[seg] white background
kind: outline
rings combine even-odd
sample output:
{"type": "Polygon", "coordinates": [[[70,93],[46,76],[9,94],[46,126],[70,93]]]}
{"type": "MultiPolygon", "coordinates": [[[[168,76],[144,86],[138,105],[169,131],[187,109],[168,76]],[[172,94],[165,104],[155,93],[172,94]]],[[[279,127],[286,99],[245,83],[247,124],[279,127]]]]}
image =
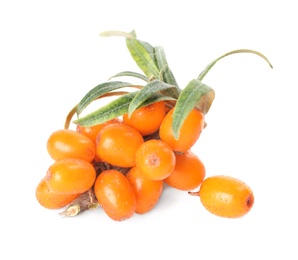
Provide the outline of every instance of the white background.
{"type": "Polygon", "coordinates": [[[1,161],[1,219],[0,223],[1,259],[151,259],[271,259],[297,259],[297,143],[297,28],[298,20],[295,1],[160,1],[114,1],[38,1],[29,0],[25,1],[0,1],[0,83],[1,133],[0,137],[1,161]],[[98,33],[108,30],[136,31],[139,39],[164,47],[171,68],[182,88],[200,73],[209,62],[223,54],[234,49],[247,48],[259,51],[266,55],[273,65],[272,70],[265,61],[253,54],[237,54],[220,60],[203,80],[217,92],[214,103],[206,117],[208,125],[192,150],[206,163],[207,175],[225,174],[239,178],[251,186],[255,195],[255,203],[250,213],[241,219],[226,219],[213,216],[202,207],[198,197],[191,197],[185,192],[166,188],[156,208],[145,215],[135,215],[124,222],[116,222],[108,218],[100,208],[73,218],[60,218],[59,211],[43,209],[35,200],[35,188],[52,162],[46,150],[47,137],[54,131],[63,127],[65,116],[87,91],[116,73],[125,70],[140,72],[127,51],[123,37],[101,38],[98,33]]]}

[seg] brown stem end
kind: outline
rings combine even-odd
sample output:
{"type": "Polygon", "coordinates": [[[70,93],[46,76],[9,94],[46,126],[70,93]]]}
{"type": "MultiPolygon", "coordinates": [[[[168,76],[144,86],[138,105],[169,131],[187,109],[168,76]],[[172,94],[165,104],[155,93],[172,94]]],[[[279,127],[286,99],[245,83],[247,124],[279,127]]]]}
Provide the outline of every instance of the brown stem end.
{"type": "Polygon", "coordinates": [[[199,191],[192,192],[190,191],[189,190],[188,194],[194,196],[199,196],[199,191]]]}

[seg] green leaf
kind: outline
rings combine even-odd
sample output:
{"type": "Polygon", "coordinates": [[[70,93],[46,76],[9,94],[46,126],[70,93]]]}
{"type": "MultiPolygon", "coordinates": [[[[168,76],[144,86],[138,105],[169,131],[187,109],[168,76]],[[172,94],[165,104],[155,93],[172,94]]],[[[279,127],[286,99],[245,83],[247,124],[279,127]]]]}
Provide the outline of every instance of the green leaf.
{"type": "Polygon", "coordinates": [[[213,89],[209,89],[211,90],[206,93],[206,94],[201,97],[196,106],[204,115],[207,114],[212,104],[215,97],[215,91],[213,89]]]}
{"type": "Polygon", "coordinates": [[[163,73],[164,81],[167,83],[174,85],[178,87],[178,84],[172,72],[169,67],[163,47],[159,46],[157,46],[153,49],[155,50],[155,54],[159,70],[163,73]]]}
{"type": "Polygon", "coordinates": [[[217,62],[223,58],[232,54],[241,53],[250,53],[255,54],[259,56],[265,60],[269,65],[272,69],[273,68],[272,64],[269,62],[268,58],[261,53],[257,51],[248,49],[236,49],[238,50],[234,50],[223,55],[213,61],[209,64],[207,66],[200,74],[197,79],[199,80],[203,80],[203,79],[209,71],[217,62]]]}
{"type": "Polygon", "coordinates": [[[135,39],[137,37],[136,32],[135,30],[132,30],[130,34],[134,36],[135,39]]]}
{"type": "Polygon", "coordinates": [[[89,91],[81,100],[78,104],[77,109],[77,115],[78,115],[93,101],[99,97],[113,90],[121,88],[126,87],[132,86],[132,84],[126,82],[116,81],[111,81],[113,82],[108,82],[102,83],[98,85],[89,91]]]}
{"type": "Polygon", "coordinates": [[[206,94],[207,96],[209,92],[214,92],[213,89],[208,86],[204,84],[200,81],[196,79],[190,81],[186,87],[184,88],[180,94],[175,106],[173,113],[173,117],[172,128],[174,136],[177,140],[179,138],[180,132],[181,127],[184,121],[192,110],[194,109],[196,105],[200,102],[201,98],[206,97],[206,94]]]}
{"type": "Polygon", "coordinates": [[[171,88],[175,88],[175,86],[165,83],[159,80],[154,80],[150,82],[141,89],[134,98],[131,103],[128,110],[128,116],[130,117],[134,110],[135,111],[138,107],[139,109],[140,105],[150,97],[159,92],[170,89],[171,88]]]}
{"type": "Polygon", "coordinates": [[[138,42],[143,45],[146,50],[150,56],[154,63],[157,68],[158,68],[158,65],[155,54],[155,49],[150,43],[137,39],[138,42]]]}
{"type": "Polygon", "coordinates": [[[133,58],[136,62],[139,67],[148,77],[152,77],[153,75],[156,79],[158,75],[157,66],[157,64],[154,52],[154,47],[150,44],[147,42],[136,39],[136,34],[135,30],[129,33],[121,31],[113,30],[115,31],[106,31],[101,33],[100,36],[122,36],[126,38],[127,39],[126,43],[129,50],[133,58]],[[128,40],[130,39],[131,41],[128,40]]]}
{"type": "Polygon", "coordinates": [[[159,46],[158,46],[154,48],[155,52],[155,55],[159,70],[161,75],[160,74],[160,79],[161,79],[165,82],[170,84],[176,86],[176,89],[168,89],[167,92],[172,96],[175,98],[178,98],[180,91],[181,91],[175,78],[172,72],[169,67],[163,47],[159,46]]]}
{"type": "Polygon", "coordinates": [[[174,98],[163,94],[156,94],[152,96],[142,103],[138,108],[140,108],[144,106],[147,106],[154,103],[162,101],[174,101],[178,100],[174,98]]]}
{"type": "Polygon", "coordinates": [[[92,126],[94,125],[103,123],[127,113],[129,105],[131,101],[138,92],[139,91],[135,91],[124,95],[123,95],[98,109],[88,114],[73,121],[73,123],[84,126],[92,126]]]}
{"type": "MultiPolygon", "coordinates": [[[[154,48],[150,43],[137,39],[138,42],[142,45],[143,45],[143,46],[151,57],[154,62],[156,65],[157,67],[157,63],[155,59],[155,52],[154,48]]],[[[134,30],[130,33],[136,38],[137,38],[135,30],[134,30]]]]}
{"type": "Polygon", "coordinates": [[[126,44],[129,51],[132,57],[135,61],[138,66],[144,73],[144,74],[150,78],[153,77],[156,79],[160,78],[159,77],[159,71],[156,65],[151,53],[148,52],[146,48],[142,43],[142,42],[136,39],[132,38],[126,38],[126,44]]]}
{"type": "Polygon", "coordinates": [[[148,77],[145,76],[145,75],[138,73],[129,71],[126,71],[118,73],[110,78],[111,79],[117,77],[133,77],[138,78],[147,82],[149,81],[148,77]]]}

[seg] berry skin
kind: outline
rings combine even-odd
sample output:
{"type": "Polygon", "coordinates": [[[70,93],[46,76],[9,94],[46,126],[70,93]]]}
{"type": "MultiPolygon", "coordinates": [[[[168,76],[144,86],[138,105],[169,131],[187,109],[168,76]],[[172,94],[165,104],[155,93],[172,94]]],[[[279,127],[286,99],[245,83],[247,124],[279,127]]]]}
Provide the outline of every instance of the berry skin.
{"type": "Polygon", "coordinates": [[[158,102],[140,108],[134,111],[129,119],[128,114],[124,114],[123,116],[123,120],[124,124],[131,126],[137,130],[144,136],[152,134],[159,130],[160,125],[162,121],[166,114],[166,108],[164,101],[158,102]]]}
{"type": "Polygon", "coordinates": [[[205,167],[202,161],[192,152],[189,150],[182,154],[176,154],[176,162],[175,167],[173,171],[170,176],[163,181],[170,186],[180,190],[189,191],[198,188],[204,179],[206,172],[205,167]]]}
{"type": "Polygon", "coordinates": [[[133,189],[128,180],[122,173],[116,170],[106,170],[101,173],[97,178],[94,185],[94,191],[99,204],[110,218],[116,221],[124,220],[130,218],[134,214],[136,207],[136,198],[133,189]]]}
{"type": "Polygon", "coordinates": [[[46,183],[45,179],[43,178],[39,183],[36,188],[35,196],[40,205],[48,209],[58,209],[62,208],[66,206],[77,198],[80,194],[64,194],[58,193],[50,189],[46,183]]]}
{"type": "Polygon", "coordinates": [[[116,118],[102,124],[94,125],[95,126],[85,127],[77,124],[76,131],[83,134],[89,138],[89,139],[95,143],[96,143],[96,139],[99,132],[102,128],[110,124],[116,123],[120,123],[121,122],[120,119],[116,118]]]}
{"type": "Polygon", "coordinates": [[[51,134],[47,142],[47,148],[48,152],[52,159],[56,161],[61,159],[70,158],[75,158],[84,160],[90,162],[94,159],[95,155],[95,145],[89,138],[82,134],[78,132],[71,130],[66,129],[62,129],[56,131],[51,134]]]}
{"type": "Polygon", "coordinates": [[[254,203],[254,196],[252,191],[248,185],[242,181],[232,177],[228,176],[218,175],[220,176],[213,176],[205,179],[202,184],[200,188],[199,192],[189,192],[189,194],[194,195],[199,195],[201,202],[206,209],[211,213],[218,216],[222,217],[231,218],[235,218],[240,217],[248,213],[251,209],[254,203]]]}
{"type": "Polygon", "coordinates": [[[167,114],[163,120],[160,127],[159,133],[160,139],[167,143],[174,151],[179,152],[184,152],[188,150],[195,144],[199,137],[204,127],[204,114],[197,109],[193,109],[184,121],[180,130],[180,134],[178,140],[175,139],[173,134],[172,127],[173,118],[172,117],[174,109],[173,107],[167,114]]]}
{"type": "Polygon", "coordinates": [[[151,139],[143,143],[139,148],[136,153],[136,165],[140,170],[148,179],[155,180],[163,180],[171,174],[174,169],[175,165],[175,156],[174,152],[169,145],[164,142],[160,140],[151,139]]]}
{"type": "Polygon", "coordinates": [[[84,160],[78,159],[66,158],[68,159],[62,159],[53,163],[49,168],[46,174],[45,178],[46,182],[50,189],[58,193],[67,194],[75,194],[82,193],[86,191],[91,188],[95,181],[96,177],[96,172],[92,164],[84,160]]]}
{"type": "Polygon", "coordinates": [[[133,167],[135,164],[135,155],[137,150],[141,145],[144,141],[142,135],[138,131],[131,127],[124,124],[110,124],[102,129],[99,133],[97,137],[96,150],[97,155],[101,160],[111,164],[115,166],[124,167],[133,167]]]}
{"type": "Polygon", "coordinates": [[[153,209],[159,200],[163,190],[163,181],[161,180],[154,181],[144,177],[144,176],[141,172],[137,167],[134,167],[130,169],[130,170],[126,175],[126,176],[130,183],[133,189],[136,196],[136,208],[135,212],[139,214],[143,214],[153,209]]]}

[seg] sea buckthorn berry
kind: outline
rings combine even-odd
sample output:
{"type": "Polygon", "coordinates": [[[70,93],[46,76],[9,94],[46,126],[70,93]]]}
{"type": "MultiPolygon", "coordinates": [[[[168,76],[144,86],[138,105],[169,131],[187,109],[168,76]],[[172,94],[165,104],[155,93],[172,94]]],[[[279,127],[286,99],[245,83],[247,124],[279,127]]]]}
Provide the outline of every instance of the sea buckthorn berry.
{"type": "Polygon", "coordinates": [[[206,172],[205,167],[203,163],[199,158],[199,157],[189,150],[182,154],[178,153],[176,155],[176,162],[175,167],[171,175],[164,180],[166,184],[177,189],[186,191],[191,190],[198,188],[204,179],[206,172]]]}
{"type": "Polygon", "coordinates": [[[91,188],[95,181],[96,177],[96,172],[92,164],[84,160],[78,159],[66,158],[68,159],[62,159],[53,163],[49,168],[46,174],[45,180],[50,189],[55,190],[53,191],[68,194],[75,194],[82,193],[86,191],[91,188]]]}
{"type": "Polygon", "coordinates": [[[50,189],[46,183],[45,179],[43,178],[39,183],[36,188],[36,192],[35,194],[36,198],[40,205],[48,209],[58,209],[62,208],[66,206],[75,200],[80,194],[62,194],[58,192],[56,192],[50,189]]]}
{"type": "Polygon", "coordinates": [[[96,141],[97,136],[100,130],[104,127],[110,124],[116,123],[120,123],[121,121],[120,119],[117,118],[113,119],[104,123],[88,127],[82,126],[77,124],[76,131],[85,135],[86,136],[95,143],[96,141]]]}
{"type": "Polygon", "coordinates": [[[128,114],[124,114],[123,117],[123,123],[127,125],[131,126],[137,130],[144,136],[152,134],[158,130],[162,121],[166,114],[166,108],[165,104],[162,100],[161,102],[157,102],[140,108],[136,110],[132,113],[131,117],[128,117],[128,114]]]}
{"type": "Polygon", "coordinates": [[[110,218],[116,221],[124,220],[130,218],[134,214],[136,207],[136,198],[133,189],[128,180],[122,173],[116,170],[106,170],[101,173],[97,178],[94,185],[94,190],[97,200],[99,204],[110,218]]]}
{"type": "Polygon", "coordinates": [[[179,138],[176,140],[173,133],[172,129],[173,115],[174,108],[172,108],[167,114],[163,120],[160,127],[159,134],[161,139],[165,142],[175,151],[180,152],[184,152],[188,150],[195,144],[199,137],[204,127],[204,114],[197,109],[193,109],[184,121],[180,130],[179,138]]]}
{"type": "Polygon", "coordinates": [[[95,155],[95,144],[87,137],[81,133],[72,130],[66,129],[62,129],[56,131],[51,134],[47,142],[47,149],[50,156],[56,161],[62,159],[69,158],[73,158],[82,159],[90,162],[94,159],[95,155]]]}
{"type": "Polygon", "coordinates": [[[135,212],[139,214],[143,214],[153,209],[159,200],[163,190],[163,181],[161,180],[153,181],[155,180],[150,180],[144,176],[140,170],[136,167],[134,167],[130,169],[130,170],[126,175],[126,176],[130,183],[133,189],[136,196],[136,208],[135,212]]]}
{"type": "Polygon", "coordinates": [[[189,192],[189,194],[194,195],[198,195],[204,207],[211,213],[220,217],[233,218],[241,217],[250,211],[254,203],[254,197],[253,193],[251,189],[247,184],[240,180],[229,176],[224,176],[220,175],[206,178],[201,185],[198,192],[189,192]]]}
{"type": "Polygon", "coordinates": [[[144,141],[142,135],[138,131],[131,127],[124,124],[118,124],[111,124],[103,128],[99,133],[97,139],[96,146],[96,150],[97,154],[101,160],[111,164],[115,166],[124,167],[133,167],[135,164],[135,155],[137,150],[144,141]]]}
{"type": "Polygon", "coordinates": [[[136,153],[136,165],[144,175],[148,178],[152,180],[163,180],[171,174],[174,169],[175,165],[175,156],[174,152],[169,145],[164,142],[160,140],[151,139],[143,143],[139,148],[136,153]]]}

